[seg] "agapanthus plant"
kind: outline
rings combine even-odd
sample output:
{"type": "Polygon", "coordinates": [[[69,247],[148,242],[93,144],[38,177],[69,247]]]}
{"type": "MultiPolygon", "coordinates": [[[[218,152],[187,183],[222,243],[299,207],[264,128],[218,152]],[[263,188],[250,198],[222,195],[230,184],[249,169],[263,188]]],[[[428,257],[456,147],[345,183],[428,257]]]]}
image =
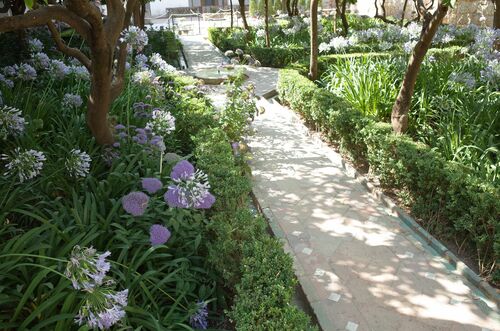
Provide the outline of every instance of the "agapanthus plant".
{"type": "Polygon", "coordinates": [[[6,166],[6,171],[4,172],[4,176],[17,175],[19,178],[20,182],[31,179],[39,175],[43,167],[44,162],[46,159],[44,153],[39,151],[33,150],[26,150],[22,151],[18,146],[11,155],[0,154],[0,160],[7,162],[6,166]]]}
{"type": "Polygon", "coordinates": [[[128,301],[128,289],[118,292],[106,287],[97,287],[94,291],[86,293],[85,302],[80,308],[78,313],[75,317],[75,324],[82,325],[86,324],[89,328],[94,329],[105,330],[110,328],[122,320],[126,314],[124,309],[127,305],[128,301]]]}
{"type": "Polygon", "coordinates": [[[195,304],[197,309],[194,314],[190,316],[190,324],[193,328],[198,329],[207,329],[208,325],[208,314],[207,303],[203,301],[199,301],[195,304]]]}
{"type": "Polygon", "coordinates": [[[171,113],[167,111],[163,110],[159,108],[154,108],[151,115],[151,120],[146,124],[146,128],[150,129],[154,134],[161,135],[166,135],[172,133],[175,129],[175,119],[171,113]]]}
{"type": "Polygon", "coordinates": [[[128,29],[123,31],[121,40],[128,43],[129,51],[134,50],[140,53],[148,43],[148,37],[146,32],[134,26],[129,26],[128,29]]]}
{"type": "Polygon", "coordinates": [[[15,137],[20,136],[24,132],[26,123],[24,118],[22,116],[20,110],[12,107],[4,106],[0,109],[0,140],[6,140],[10,136],[15,137]]]}
{"type": "Polygon", "coordinates": [[[209,209],[215,201],[215,197],[209,192],[210,186],[207,176],[200,170],[195,171],[194,166],[186,160],[182,160],[175,165],[170,175],[175,185],[170,185],[164,196],[165,200],[170,207],[204,209],[209,209]]]}
{"type": "Polygon", "coordinates": [[[81,151],[78,149],[72,149],[69,154],[65,162],[65,166],[71,177],[86,177],[89,173],[90,168],[91,160],[90,156],[85,152],[81,151]]]}
{"type": "Polygon", "coordinates": [[[157,224],[155,224],[150,227],[150,241],[152,246],[161,245],[165,244],[170,238],[171,236],[171,232],[164,226],[157,224]]]}
{"type": "Polygon", "coordinates": [[[80,95],[68,93],[66,93],[63,98],[62,103],[63,106],[68,108],[72,107],[76,108],[80,107],[83,103],[83,101],[80,95]]]}
{"type": "Polygon", "coordinates": [[[143,215],[149,203],[149,197],[145,193],[141,192],[131,192],[122,198],[122,205],[126,212],[134,216],[139,216],[143,215]]]}
{"type": "Polygon", "coordinates": [[[153,194],[162,189],[163,185],[163,184],[159,179],[155,178],[143,178],[141,182],[142,186],[142,188],[146,191],[151,194],[153,194]]]}
{"type": "Polygon", "coordinates": [[[26,63],[21,63],[17,68],[17,78],[23,81],[31,81],[36,80],[37,76],[37,73],[35,69],[30,65],[26,63]]]}
{"type": "Polygon", "coordinates": [[[73,249],[69,260],[66,267],[65,274],[71,281],[74,288],[78,290],[82,290],[91,292],[92,291],[103,284],[105,280],[107,272],[110,270],[110,263],[105,260],[111,253],[108,251],[100,255],[94,248],[81,247],[77,245],[73,249]]]}

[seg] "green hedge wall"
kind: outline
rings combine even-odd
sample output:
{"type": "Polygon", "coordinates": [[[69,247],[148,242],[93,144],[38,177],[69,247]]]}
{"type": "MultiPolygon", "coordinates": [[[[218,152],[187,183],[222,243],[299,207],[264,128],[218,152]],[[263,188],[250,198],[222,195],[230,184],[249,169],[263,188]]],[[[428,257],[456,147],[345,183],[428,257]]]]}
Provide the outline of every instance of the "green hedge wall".
{"type": "MultiPolygon", "coordinates": [[[[500,189],[475,177],[456,164],[447,161],[438,153],[426,145],[412,141],[410,137],[403,135],[393,135],[390,124],[377,122],[364,116],[350,107],[342,100],[317,86],[294,70],[281,70],[278,85],[279,97],[294,110],[302,115],[306,121],[323,130],[331,141],[337,144],[355,160],[368,162],[371,171],[378,176],[383,187],[395,189],[422,225],[432,233],[442,238],[455,240],[460,243],[465,242],[468,255],[477,258],[485,267],[492,266],[500,257],[500,189]]],[[[500,270],[497,262],[495,269],[485,276],[495,284],[500,284],[500,270]]]]}

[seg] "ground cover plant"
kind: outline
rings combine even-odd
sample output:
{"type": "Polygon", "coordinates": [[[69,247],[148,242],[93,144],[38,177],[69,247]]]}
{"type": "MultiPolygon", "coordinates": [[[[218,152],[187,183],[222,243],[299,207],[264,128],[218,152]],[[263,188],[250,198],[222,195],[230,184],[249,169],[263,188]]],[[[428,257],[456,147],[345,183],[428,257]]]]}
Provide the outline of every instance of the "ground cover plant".
{"type": "Polygon", "coordinates": [[[151,330],[178,330],[231,328],[263,330],[267,327],[254,327],[263,317],[259,307],[265,303],[276,308],[264,318],[275,325],[296,325],[296,330],[310,329],[309,318],[290,303],[295,284],[290,259],[283,251],[278,241],[269,237],[264,220],[249,212],[247,205],[250,184],[245,171],[245,158],[238,146],[254,106],[252,90],[245,91],[238,82],[230,83],[228,93],[234,96],[246,93],[246,98],[233,98],[222,112],[217,112],[197,87],[194,79],[181,75],[156,52],[160,42],[144,52],[132,52],[127,56],[124,89],[109,108],[114,144],[99,146],[86,125],[85,109],[90,85],[88,71],[72,60],[50,50],[53,45],[39,41],[49,31],[38,29],[30,34],[30,52],[26,61],[0,68],[0,166],[2,173],[0,181],[0,328],[5,330],[36,329],[68,330],[75,329],[141,328],[151,330]],[[259,266],[247,271],[241,262],[272,255],[280,261],[272,266],[283,272],[284,278],[263,277],[261,295],[250,303],[244,299],[253,290],[243,278],[264,273],[259,266]],[[267,289],[276,287],[279,282],[284,296],[276,299],[267,289]],[[233,259],[229,262],[220,249],[224,249],[233,259]],[[250,245],[258,245],[261,249],[252,251],[250,245]]]}

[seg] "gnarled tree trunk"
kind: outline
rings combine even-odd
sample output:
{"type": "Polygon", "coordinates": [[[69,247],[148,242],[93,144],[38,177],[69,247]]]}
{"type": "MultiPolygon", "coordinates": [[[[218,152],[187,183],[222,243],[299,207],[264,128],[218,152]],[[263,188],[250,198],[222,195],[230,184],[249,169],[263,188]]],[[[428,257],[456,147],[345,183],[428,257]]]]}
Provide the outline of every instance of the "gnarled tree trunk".
{"type": "Polygon", "coordinates": [[[234,27],[234,15],[233,0],[230,0],[230,14],[231,12],[230,21],[230,26],[232,30],[234,27]]]}
{"type": "Polygon", "coordinates": [[[319,51],[318,40],[318,0],[311,0],[310,7],[310,18],[311,22],[310,27],[310,65],[308,77],[312,80],[316,80],[318,77],[318,55],[319,51]]]}
{"type": "Polygon", "coordinates": [[[291,17],[293,16],[292,8],[291,3],[292,0],[285,0],[286,8],[288,16],[291,17]]]}
{"type": "Polygon", "coordinates": [[[243,24],[245,30],[250,31],[250,28],[247,22],[245,10],[245,0],[238,0],[240,9],[240,12],[243,24]]]}
{"type": "Polygon", "coordinates": [[[105,145],[113,143],[113,134],[107,118],[111,103],[118,97],[123,88],[127,51],[125,42],[119,42],[122,30],[129,26],[131,17],[136,8],[137,0],[128,0],[125,9],[121,0],[107,0],[108,17],[104,21],[99,8],[87,0],[64,0],[65,6],[59,5],[53,5],[41,6],[22,15],[13,16],[0,18],[0,32],[12,31],[37,26],[47,25],[54,41],[58,49],[68,56],[76,58],[89,71],[91,82],[87,116],[87,123],[98,144],[105,145]],[[71,26],[88,44],[90,51],[90,58],[79,49],[70,47],[65,44],[54,24],[53,20],[61,21],[71,26]],[[117,67],[113,68],[116,53],[117,67]],[[114,52],[118,47],[118,52],[114,52]]]}
{"type": "Polygon", "coordinates": [[[269,23],[269,0],[264,0],[265,12],[265,29],[266,37],[265,35],[266,43],[266,47],[269,48],[270,46],[270,42],[269,23]]]}
{"type": "Polygon", "coordinates": [[[496,29],[500,29],[500,0],[492,0],[492,1],[494,4],[494,12],[493,27],[496,29]]]}
{"type": "Polygon", "coordinates": [[[347,4],[348,0],[336,0],[335,5],[336,3],[336,10],[337,12],[340,16],[342,23],[343,29],[342,34],[347,37],[349,26],[346,14],[347,8],[347,4]]]}
{"type": "Polygon", "coordinates": [[[446,14],[448,10],[448,6],[440,4],[434,14],[427,13],[425,17],[421,35],[419,40],[416,45],[410,58],[404,78],[398,95],[392,109],[391,120],[392,126],[394,131],[399,134],[404,133],[408,127],[408,116],[415,85],[421,65],[426,54],[436,33],[438,28],[446,14]]]}

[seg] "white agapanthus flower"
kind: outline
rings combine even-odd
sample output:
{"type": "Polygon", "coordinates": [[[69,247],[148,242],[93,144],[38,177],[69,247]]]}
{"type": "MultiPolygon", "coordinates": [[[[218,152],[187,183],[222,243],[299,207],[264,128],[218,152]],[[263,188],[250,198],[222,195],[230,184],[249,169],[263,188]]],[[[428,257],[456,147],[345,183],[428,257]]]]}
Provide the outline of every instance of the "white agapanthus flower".
{"type": "Polygon", "coordinates": [[[11,107],[4,106],[0,110],[0,139],[5,140],[10,136],[16,137],[21,135],[24,131],[26,122],[25,121],[21,114],[21,110],[11,107]]]}
{"type": "Polygon", "coordinates": [[[151,130],[154,134],[159,135],[165,135],[169,134],[175,130],[175,118],[170,112],[157,108],[152,111],[151,121],[146,124],[146,129],[151,130]]]}
{"type": "Polygon", "coordinates": [[[8,163],[5,166],[6,170],[3,175],[5,176],[16,175],[19,177],[20,183],[25,181],[33,178],[39,175],[43,167],[44,162],[46,159],[44,153],[42,152],[31,149],[22,151],[18,146],[12,155],[0,154],[0,159],[8,163]]]}
{"type": "Polygon", "coordinates": [[[80,177],[86,177],[89,173],[91,161],[90,157],[87,153],[82,151],[78,149],[72,149],[69,154],[71,155],[66,159],[65,166],[70,176],[75,178],[80,177]]]}

